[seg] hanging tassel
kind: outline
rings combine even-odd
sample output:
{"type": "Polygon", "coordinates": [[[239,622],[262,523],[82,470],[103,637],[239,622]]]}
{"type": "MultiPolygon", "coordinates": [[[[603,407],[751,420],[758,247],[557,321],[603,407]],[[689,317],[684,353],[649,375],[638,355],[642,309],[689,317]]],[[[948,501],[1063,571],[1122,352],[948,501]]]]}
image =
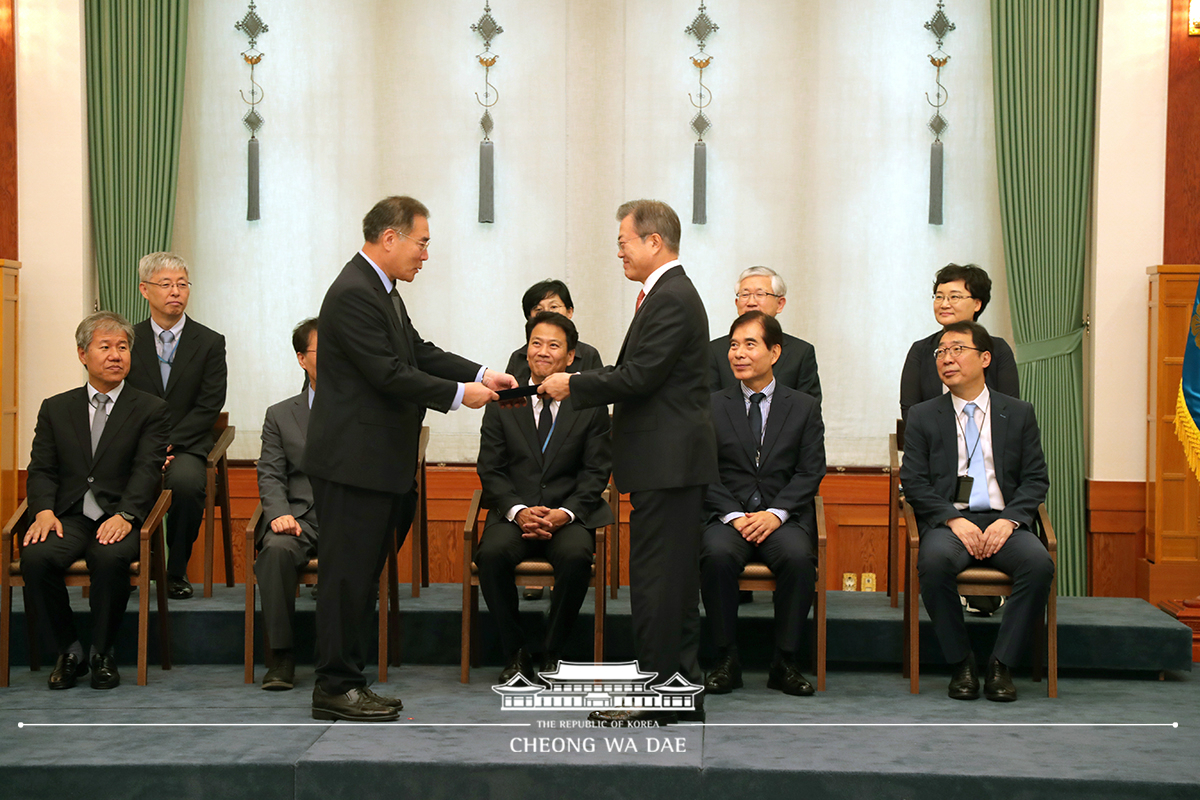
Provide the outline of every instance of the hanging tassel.
{"type": "Polygon", "coordinates": [[[692,224],[706,224],[707,220],[706,207],[706,150],[704,142],[697,142],[694,147],[694,180],[692,224]]]}
{"type": "Polygon", "coordinates": [[[931,144],[931,159],[929,205],[928,223],[932,225],[943,225],[943,145],[938,139],[931,144]]]}
{"type": "Polygon", "coordinates": [[[483,141],[480,145],[479,211],[478,222],[483,223],[494,223],[494,147],[492,141],[483,141]]]}
{"type": "Polygon", "coordinates": [[[248,141],[248,194],[247,221],[260,220],[259,187],[259,141],[253,137],[248,141]]]}

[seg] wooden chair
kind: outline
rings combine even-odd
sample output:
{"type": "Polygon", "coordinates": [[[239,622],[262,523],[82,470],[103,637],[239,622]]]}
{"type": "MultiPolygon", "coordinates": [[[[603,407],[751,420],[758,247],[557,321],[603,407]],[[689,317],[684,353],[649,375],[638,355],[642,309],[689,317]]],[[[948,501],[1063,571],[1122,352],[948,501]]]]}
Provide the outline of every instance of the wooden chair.
{"type": "MultiPolygon", "coordinates": [[[[1038,535],[1047,549],[1054,565],[1054,573],[1047,605],[1047,618],[1040,621],[1034,633],[1032,668],[1033,679],[1040,682],[1043,663],[1043,643],[1048,655],[1047,697],[1057,698],[1057,673],[1058,669],[1056,596],[1057,592],[1057,543],[1045,504],[1041,503],[1038,509],[1036,528],[1038,535]]],[[[920,541],[914,512],[906,502],[902,506],[907,528],[907,568],[906,599],[904,609],[905,638],[903,674],[910,679],[910,692],[915,694],[919,693],[919,602],[920,590],[917,572],[917,559],[920,541]]],[[[985,567],[971,567],[958,574],[958,593],[979,596],[1010,596],[1012,589],[1011,577],[1002,571],[985,567]]]]}
{"type": "MultiPolygon", "coordinates": [[[[479,577],[475,557],[487,511],[481,507],[482,492],[478,488],[473,494],[464,527],[462,584],[463,592],[461,662],[461,683],[470,682],[470,666],[478,666],[478,611],[479,577]]],[[[605,615],[607,554],[605,539],[608,529],[599,527],[596,531],[594,560],[590,585],[594,590],[595,603],[594,616],[594,660],[598,663],[604,660],[603,644],[605,615]]],[[[518,586],[535,585],[553,587],[553,566],[546,560],[527,560],[519,563],[516,568],[515,582],[518,586]]],[[[605,502],[611,502],[611,491],[606,489],[604,495],[605,502]]]]}
{"type": "Polygon", "coordinates": [[[418,500],[409,538],[411,542],[411,591],[413,597],[419,597],[421,588],[429,586],[428,528],[426,452],[430,434],[429,426],[423,426],[420,433],[416,477],[418,500]]]}
{"type": "MultiPolygon", "coordinates": [[[[390,653],[398,661],[398,599],[397,586],[398,573],[395,544],[389,550],[386,566],[379,578],[379,603],[378,675],[381,682],[387,682],[390,653]],[[392,600],[393,606],[389,614],[388,597],[392,600]]],[[[262,520],[263,509],[261,501],[256,507],[245,528],[245,569],[244,678],[246,684],[255,683],[254,664],[254,633],[256,602],[256,577],[253,566],[258,552],[255,533],[262,520]]],[[[313,558],[300,570],[298,586],[316,586],[318,578],[318,558],[313,558]]],[[[268,667],[272,664],[270,644],[264,631],[264,651],[268,667]]]]}
{"type": "Polygon", "coordinates": [[[234,587],[234,577],[232,543],[232,521],[230,507],[228,449],[235,437],[235,427],[228,424],[228,412],[222,411],[213,429],[215,444],[207,455],[204,527],[204,597],[211,597],[213,584],[215,507],[220,506],[226,580],[227,587],[234,587]]]}
{"type": "MultiPolygon", "coordinates": [[[[814,621],[816,645],[814,649],[814,670],[817,676],[816,689],[824,692],[826,680],[826,625],[827,597],[825,581],[827,575],[826,562],[827,543],[826,524],[822,498],[818,495],[814,500],[817,525],[817,568],[814,610],[814,621]]],[[[775,577],[765,563],[757,561],[747,563],[738,579],[739,589],[745,591],[774,591],[776,587],[775,577]]]]}
{"type": "Polygon", "coordinates": [[[610,543],[609,569],[611,574],[610,589],[612,599],[617,599],[620,584],[620,495],[610,477],[608,490],[609,504],[613,515],[614,523],[609,537],[610,543]]]}
{"type": "MultiPolygon", "coordinates": [[[[143,686],[147,684],[149,627],[150,581],[156,584],[161,668],[168,671],[171,667],[170,648],[170,632],[162,521],[171,504],[171,491],[163,490],[141,528],[139,558],[130,564],[130,582],[138,591],[138,667],[137,684],[143,686]]],[[[29,525],[26,501],[22,501],[13,516],[7,521],[0,536],[0,687],[8,687],[9,681],[12,588],[25,586],[20,559],[21,540],[29,525]],[[19,553],[13,560],[14,543],[19,553]]],[[[90,575],[85,560],[81,559],[70,565],[64,578],[67,586],[90,587],[90,575]]],[[[29,636],[30,670],[38,670],[40,666],[35,620],[28,606],[26,612],[26,625],[29,636]]]]}
{"type": "Polygon", "coordinates": [[[903,572],[904,547],[900,529],[902,495],[900,484],[900,471],[903,449],[904,422],[898,418],[896,422],[897,432],[889,435],[889,494],[888,517],[888,540],[889,554],[887,578],[888,582],[888,591],[891,607],[898,608],[900,576],[903,572]]]}

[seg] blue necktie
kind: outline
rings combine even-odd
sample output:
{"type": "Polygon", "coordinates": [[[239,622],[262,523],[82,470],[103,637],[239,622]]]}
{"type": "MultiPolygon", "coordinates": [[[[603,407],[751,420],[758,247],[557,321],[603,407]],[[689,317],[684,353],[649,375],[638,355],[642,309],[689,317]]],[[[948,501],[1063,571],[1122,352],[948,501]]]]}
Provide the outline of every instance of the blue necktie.
{"type": "Polygon", "coordinates": [[[162,353],[159,357],[161,375],[164,389],[167,385],[175,353],[176,347],[171,346],[176,338],[174,333],[169,330],[165,330],[159,334],[162,345],[162,353]]]}
{"type": "Polygon", "coordinates": [[[980,430],[975,422],[975,411],[977,407],[974,403],[966,403],[964,407],[965,416],[964,433],[965,443],[970,459],[968,467],[968,474],[973,480],[969,504],[969,511],[990,511],[991,504],[988,488],[980,430]]]}

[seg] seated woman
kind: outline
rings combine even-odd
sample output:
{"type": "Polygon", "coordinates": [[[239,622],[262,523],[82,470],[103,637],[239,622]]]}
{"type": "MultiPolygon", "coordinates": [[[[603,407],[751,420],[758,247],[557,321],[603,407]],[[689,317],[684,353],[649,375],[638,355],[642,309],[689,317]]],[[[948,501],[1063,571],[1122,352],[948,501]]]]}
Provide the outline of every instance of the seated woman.
{"type": "MultiPolygon", "coordinates": [[[[573,304],[569,289],[563,281],[552,279],[547,279],[534,284],[523,294],[522,303],[523,314],[526,321],[533,318],[536,314],[547,311],[562,314],[569,319],[573,318],[573,304]]],[[[596,348],[583,342],[579,342],[575,354],[575,359],[567,369],[571,372],[578,372],[603,367],[603,362],[596,348]]],[[[528,378],[529,369],[526,359],[526,345],[521,345],[511,355],[505,371],[519,379],[528,378]]]]}
{"type": "MultiPolygon", "coordinates": [[[[934,354],[945,326],[958,321],[975,320],[986,308],[991,298],[991,281],[986,271],[974,264],[962,266],[951,263],[939,270],[935,277],[933,293],[935,319],[941,327],[930,336],[914,342],[906,358],[901,377],[900,402],[902,419],[906,420],[909,409],[912,405],[941,396],[944,388],[938,374],[934,354]]],[[[990,366],[984,371],[988,388],[1013,397],[1019,397],[1019,382],[1014,355],[1010,346],[1001,338],[993,337],[994,347],[990,366]]]]}

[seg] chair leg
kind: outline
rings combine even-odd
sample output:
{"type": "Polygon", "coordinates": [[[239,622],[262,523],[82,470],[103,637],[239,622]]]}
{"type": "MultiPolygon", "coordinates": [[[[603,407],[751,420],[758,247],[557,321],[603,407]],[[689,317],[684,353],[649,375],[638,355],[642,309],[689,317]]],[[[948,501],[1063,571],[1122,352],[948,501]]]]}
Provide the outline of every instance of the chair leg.
{"type": "Polygon", "coordinates": [[[10,647],[12,588],[6,581],[0,593],[0,641],[0,688],[9,686],[10,647]]]}
{"type": "Polygon", "coordinates": [[[463,578],[462,593],[463,591],[462,607],[461,637],[460,652],[460,683],[470,683],[470,669],[472,636],[473,609],[471,604],[475,599],[469,573],[463,578]]]}
{"type": "MultiPolygon", "coordinates": [[[[255,683],[254,654],[254,621],[256,606],[256,592],[252,566],[249,559],[246,564],[245,595],[244,652],[244,683],[251,684],[255,683]]],[[[248,559],[253,556],[247,555],[248,559]]]]}
{"type": "Polygon", "coordinates": [[[172,669],[170,623],[164,550],[161,526],[155,534],[157,540],[151,552],[151,562],[153,566],[152,576],[156,586],[157,610],[159,633],[160,655],[160,662],[162,670],[168,670],[172,669]]]}
{"type": "Polygon", "coordinates": [[[825,691],[827,655],[827,632],[826,619],[827,593],[823,590],[818,590],[816,606],[817,617],[816,621],[817,627],[816,649],[817,667],[817,691],[825,691]]]}
{"type": "Polygon", "coordinates": [[[215,548],[214,538],[215,534],[215,478],[214,469],[207,469],[206,474],[206,484],[204,526],[204,546],[203,550],[204,568],[204,582],[203,595],[206,599],[212,596],[214,556],[215,548]]]}
{"type": "Polygon", "coordinates": [[[137,646],[137,685],[142,686],[147,684],[148,674],[148,646],[150,587],[148,563],[143,561],[137,583],[139,599],[137,646]]]}
{"type": "Polygon", "coordinates": [[[1047,612],[1048,619],[1047,624],[1048,676],[1048,697],[1057,698],[1058,694],[1058,658],[1056,592],[1056,580],[1051,589],[1047,612]]]}
{"type": "Polygon", "coordinates": [[[388,642],[389,664],[394,667],[400,667],[402,659],[401,644],[401,621],[399,605],[398,584],[398,555],[394,545],[389,552],[386,568],[388,577],[388,601],[390,606],[388,632],[388,642]]]}
{"type": "Polygon", "coordinates": [[[223,535],[225,571],[226,577],[226,587],[231,588],[235,586],[233,559],[232,534],[231,530],[232,524],[229,487],[228,462],[223,459],[223,464],[220,468],[222,527],[223,535]]]}
{"type": "Polygon", "coordinates": [[[919,636],[919,587],[915,574],[915,569],[910,567],[906,589],[906,644],[908,671],[908,675],[910,682],[910,693],[918,695],[920,690],[919,677],[919,657],[920,653],[919,636]]]}

